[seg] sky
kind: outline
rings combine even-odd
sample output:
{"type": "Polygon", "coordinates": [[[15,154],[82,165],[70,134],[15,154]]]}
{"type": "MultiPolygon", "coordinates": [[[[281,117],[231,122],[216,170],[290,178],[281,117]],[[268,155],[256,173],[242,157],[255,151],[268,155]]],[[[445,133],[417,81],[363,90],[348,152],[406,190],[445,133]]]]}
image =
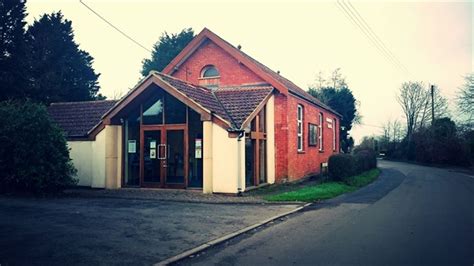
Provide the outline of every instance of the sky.
{"type": "MultiPolygon", "coordinates": [[[[343,4],[333,1],[258,1],[144,1],[121,0],[115,1],[82,0],[89,6],[150,51],[163,32],[176,33],[185,28],[193,28],[196,34],[206,27],[234,45],[241,45],[243,51],[305,89],[314,84],[319,71],[329,76],[334,69],[339,68],[354,95],[360,104],[359,111],[362,116],[362,124],[354,127],[350,133],[358,143],[363,136],[378,135],[382,133],[382,125],[389,119],[404,119],[396,95],[402,82],[413,80],[422,81],[428,86],[433,83],[449,101],[453,119],[457,116],[455,100],[457,90],[464,83],[463,76],[474,70],[473,43],[473,2],[441,2],[421,1],[417,2],[351,1],[344,0],[343,4]],[[374,35],[367,37],[345,12],[351,4],[380,41],[376,43],[374,35]],[[390,55],[378,49],[381,42],[390,55]]],[[[101,20],[77,0],[28,0],[27,5],[27,21],[31,23],[43,14],[61,10],[65,18],[71,20],[77,44],[94,57],[93,67],[99,74],[100,92],[109,98],[120,98],[141,79],[142,60],[150,57],[150,52],[129,40],[101,20]]]]}

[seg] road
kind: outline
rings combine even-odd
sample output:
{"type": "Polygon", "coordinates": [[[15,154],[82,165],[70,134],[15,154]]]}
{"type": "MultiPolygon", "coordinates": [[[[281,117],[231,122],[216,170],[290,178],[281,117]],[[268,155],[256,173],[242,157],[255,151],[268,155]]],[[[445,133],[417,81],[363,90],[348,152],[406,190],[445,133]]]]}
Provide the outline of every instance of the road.
{"type": "Polygon", "coordinates": [[[402,163],[381,161],[379,165],[384,171],[377,181],[359,191],[315,205],[305,211],[252,233],[239,237],[179,263],[183,265],[364,265],[474,265],[474,176],[445,169],[433,168],[402,163]]]}

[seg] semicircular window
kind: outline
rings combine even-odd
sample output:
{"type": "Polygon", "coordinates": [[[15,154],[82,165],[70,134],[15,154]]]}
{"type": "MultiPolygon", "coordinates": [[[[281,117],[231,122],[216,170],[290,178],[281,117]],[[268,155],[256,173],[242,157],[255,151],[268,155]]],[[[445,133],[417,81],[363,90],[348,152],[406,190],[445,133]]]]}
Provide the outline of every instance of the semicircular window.
{"type": "Polygon", "coordinates": [[[210,65],[205,67],[204,67],[201,73],[202,73],[200,77],[207,78],[219,77],[220,74],[215,66],[210,65]]]}

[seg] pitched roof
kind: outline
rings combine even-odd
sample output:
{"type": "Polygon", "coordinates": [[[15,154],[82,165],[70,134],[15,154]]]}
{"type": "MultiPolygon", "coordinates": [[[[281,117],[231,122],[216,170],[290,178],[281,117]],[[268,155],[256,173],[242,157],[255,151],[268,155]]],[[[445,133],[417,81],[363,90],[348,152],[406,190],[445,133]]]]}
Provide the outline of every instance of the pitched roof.
{"type": "Polygon", "coordinates": [[[221,88],[215,91],[214,93],[216,97],[221,103],[232,119],[234,124],[236,128],[242,128],[244,122],[268,95],[272,92],[274,88],[270,86],[255,86],[251,87],[247,86],[243,86],[241,87],[225,88],[221,88]]]}
{"type": "Polygon", "coordinates": [[[235,129],[239,129],[242,127],[243,123],[266,97],[273,91],[273,87],[266,84],[254,86],[250,85],[221,88],[214,90],[199,86],[193,84],[159,72],[153,72],[153,76],[154,74],[184,94],[210,111],[216,114],[231,124],[235,129]]]}
{"type": "Polygon", "coordinates": [[[63,129],[67,138],[86,138],[91,130],[101,122],[102,115],[114,106],[117,101],[113,100],[103,100],[99,101],[68,102],[52,103],[48,108],[48,112],[53,120],[57,123],[59,127],[63,129]]]}
{"type": "Polygon", "coordinates": [[[177,67],[201,45],[205,39],[209,39],[228,52],[232,56],[233,56],[240,62],[244,64],[251,69],[257,70],[256,74],[261,76],[266,81],[283,93],[287,90],[291,93],[335,114],[341,116],[337,112],[289,80],[269,68],[245,53],[217,35],[205,27],[180,53],[164,68],[163,72],[169,74],[173,73],[177,67]]]}

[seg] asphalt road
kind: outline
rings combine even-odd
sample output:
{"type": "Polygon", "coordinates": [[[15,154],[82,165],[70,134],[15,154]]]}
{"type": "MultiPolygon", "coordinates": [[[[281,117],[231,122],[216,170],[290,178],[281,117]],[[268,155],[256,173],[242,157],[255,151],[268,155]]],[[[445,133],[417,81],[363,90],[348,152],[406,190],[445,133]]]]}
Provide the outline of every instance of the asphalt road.
{"type": "Polygon", "coordinates": [[[377,181],[358,191],[314,206],[303,212],[249,234],[244,235],[220,245],[179,263],[185,265],[191,264],[204,265],[435,265],[474,265],[474,176],[445,169],[433,168],[393,162],[381,162],[382,174],[377,181]]]}
{"type": "Polygon", "coordinates": [[[228,204],[212,204],[186,203],[150,200],[94,198],[27,199],[0,197],[0,266],[11,265],[151,265],[204,243],[269,218],[277,214],[291,210],[298,206],[292,205],[228,204]]]}

